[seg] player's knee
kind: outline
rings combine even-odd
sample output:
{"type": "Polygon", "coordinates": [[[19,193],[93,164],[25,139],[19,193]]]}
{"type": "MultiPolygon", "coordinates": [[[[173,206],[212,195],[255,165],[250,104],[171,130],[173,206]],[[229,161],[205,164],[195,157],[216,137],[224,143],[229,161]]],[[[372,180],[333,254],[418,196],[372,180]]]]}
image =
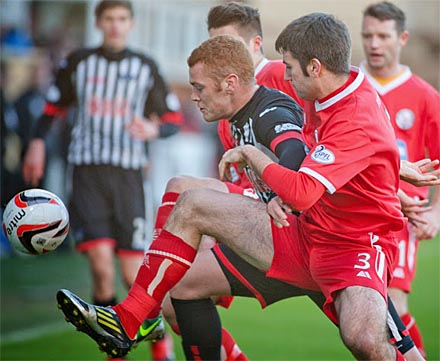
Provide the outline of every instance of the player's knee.
{"type": "Polygon", "coordinates": [[[207,199],[203,196],[204,190],[200,189],[190,189],[182,192],[179,197],[175,207],[174,212],[180,211],[178,212],[182,214],[184,210],[185,217],[188,221],[195,220],[197,215],[201,213],[205,206],[205,201],[207,199]]]}
{"type": "Polygon", "coordinates": [[[379,340],[378,334],[371,329],[365,329],[361,327],[352,328],[347,328],[340,330],[342,339],[347,348],[351,351],[356,358],[365,359],[371,359],[373,354],[377,347],[379,340]]]}
{"type": "Polygon", "coordinates": [[[171,178],[168,182],[166,186],[166,192],[182,193],[186,190],[191,188],[194,183],[195,178],[191,176],[183,175],[179,175],[171,178]]]}

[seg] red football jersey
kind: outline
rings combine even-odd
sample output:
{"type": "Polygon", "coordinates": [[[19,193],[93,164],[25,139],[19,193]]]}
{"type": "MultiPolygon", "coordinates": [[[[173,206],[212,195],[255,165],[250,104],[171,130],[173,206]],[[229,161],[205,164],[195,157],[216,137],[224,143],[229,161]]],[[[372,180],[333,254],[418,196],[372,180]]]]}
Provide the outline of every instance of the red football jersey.
{"type": "MultiPolygon", "coordinates": [[[[410,68],[404,66],[404,71],[396,78],[384,85],[375,80],[372,75],[368,73],[365,64],[361,64],[362,71],[366,73],[367,77],[382,99],[385,104],[390,115],[391,123],[395,131],[397,143],[399,150],[401,159],[413,162],[429,157],[432,159],[440,159],[440,95],[432,86],[411,72],[410,68]]],[[[417,187],[401,180],[400,188],[411,197],[417,196],[423,199],[427,198],[429,194],[429,187],[417,187]]]]}
{"type": "Polygon", "coordinates": [[[377,93],[359,69],[353,66],[350,78],[343,87],[321,101],[306,102],[304,109],[305,121],[303,136],[309,151],[299,171],[307,174],[318,180],[327,188],[327,192],[310,208],[305,211],[303,221],[304,233],[314,235],[314,240],[328,242],[329,239],[350,239],[354,241],[353,236],[372,232],[380,235],[403,228],[404,222],[397,193],[399,182],[399,154],[394,139],[394,133],[381,100],[377,93]]]}
{"type": "MultiPolygon", "coordinates": [[[[257,84],[282,91],[283,92],[291,97],[303,108],[304,101],[298,97],[290,81],[285,81],[284,78],[285,66],[281,60],[272,60],[264,59],[255,70],[255,75],[257,84]]],[[[218,136],[225,150],[228,150],[234,148],[234,140],[232,136],[229,122],[225,119],[218,121],[218,136]]],[[[233,180],[233,183],[244,188],[252,188],[252,185],[249,181],[244,173],[240,174],[236,170],[236,179],[233,180]]]]}

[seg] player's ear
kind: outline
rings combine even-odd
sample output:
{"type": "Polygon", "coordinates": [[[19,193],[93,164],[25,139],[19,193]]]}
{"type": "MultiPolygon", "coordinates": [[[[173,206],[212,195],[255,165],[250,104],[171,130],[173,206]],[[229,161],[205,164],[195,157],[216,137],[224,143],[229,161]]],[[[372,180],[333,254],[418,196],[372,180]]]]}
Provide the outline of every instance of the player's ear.
{"type": "Polygon", "coordinates": [[[253,44],[253,47],[254,51],[262,51],[262,46],[263,42],[261,36],[257,35],[255,36],[254,36],[252,40],[253,44]]]}
{"type": "Polygon", "coordinates": [[[313,59],[312,58],[307,66],[307,71],[310,77],[316,77],[320,74],[322,66],[322,65],[319,60],[320,59],[314,58],[313,59]]]}
{"type": "Polygon", "coordinates": [[[399,37],[400,43],[401,46],[405,46],[409,38],[409,32],[405,30],[405,31],[402,32],[399,37]]]}
{"type": "Polygon", "coordinates": [[[232,73],[233,74],[229,74],[225,79],[226,88],[225,86],[225,88],[227,93],[229,93],[233,92],[236,88],[239,81],[239,79],[237,75],[232,73]]]}

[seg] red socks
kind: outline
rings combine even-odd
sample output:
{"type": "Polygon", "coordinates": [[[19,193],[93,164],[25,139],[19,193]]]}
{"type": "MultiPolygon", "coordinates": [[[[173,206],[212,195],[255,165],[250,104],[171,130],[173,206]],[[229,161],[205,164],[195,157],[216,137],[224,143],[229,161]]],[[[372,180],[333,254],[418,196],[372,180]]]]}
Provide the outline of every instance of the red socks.
{"type": "MultiPolygon", "coordinates": [[[[245,354],[244,354],[236,343],[231,334],[224,328],[222,328],[222,347],[225,351],[226,357],[225,361],[246,361],[248,360],[245,354]]],[[[171,326],[172,329],[177,335],[181,336],[180,331],[178,325],[173,325],[175,326],[171,326]]],[[[399,361],[401,360],[396,360],[399,361]]]]}
{"type": "Polygon", "coordinates": [[[162,198],[162,203],[159,207],[157,213],[156,220],[154,228],[153,236],[153,240],[157,239],[170,214],[174,207],[179,196],[179,193],[171,192],[166,192],[162,198]]]}
{"type": "Polygon", "coordinates": [[[180,238],[165,230],[162,230],[158,239],[153,242],[146,254],[143,263],[139,269],[137,276],[130,290],[126,299],[114,307],[115,312],[117,313],[129,337],[134,338],[142,322],[151,314],[157,310],[166,294],[183,276],[190,267],[196,255],[197,251],[180,238]]]}
{"type": "Polygon", "coordinates": [[[426,353],[424,348],[423,339],[420,331],[414,319],[409,312],[406,314],[401,316],[401,320],[405,325],[415,345],[424,358],[426,359],[426,353]]]}
{"type": "Polygon", "coordinates": [[[226,355],[226,360],[224,361],[246,361],[248,360],[245,354],[244,354],[236,343],[231,334],[224,328],[222,328],[222,347],[224,348],[226,355]]]}

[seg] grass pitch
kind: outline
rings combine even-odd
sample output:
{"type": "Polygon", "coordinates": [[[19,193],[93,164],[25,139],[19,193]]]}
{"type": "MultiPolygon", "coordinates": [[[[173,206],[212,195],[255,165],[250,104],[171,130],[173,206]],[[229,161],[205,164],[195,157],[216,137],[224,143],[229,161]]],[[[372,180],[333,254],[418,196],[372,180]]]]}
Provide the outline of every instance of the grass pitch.
{"type": "MultiPolygon", "coordinates": [[[[90,276],[85,258],[69,250],[63,250],[37,257],[14,257],[1,259],[1,288],[0,359],[5,361],[16,360],[105,360],[105,355],[98,351],[96,344],[64,321],[62,313],[56,308],[55,293],[60,288],[68,288],[88,301],[90,293],[90,276]]],[[[353,359],[341,342],[337,329],[328,320],[307,298],[284,300],[262,311],[256,300],[242,299],[237,298],[229,310],[220,309],[223,323],[233,334],[242,349],[251,360],[348,360],[353,359]]],[[[439,265],[440,253],[440,236],[434,240],[420,243],[417,274],[410,300],[410,307],[423,333],[429,360],[440,360],[439,342],[440,338],[440,269],[439,265]]],[[[128,354],[128,360],[151,360],[147,342],[128,354]]],[[[175,337],[175,350],[177,360],[184,360],[179,339],[175,337]]],[[[124,290],[119,283],[120,298],[124,297],[124,290]]]]}

